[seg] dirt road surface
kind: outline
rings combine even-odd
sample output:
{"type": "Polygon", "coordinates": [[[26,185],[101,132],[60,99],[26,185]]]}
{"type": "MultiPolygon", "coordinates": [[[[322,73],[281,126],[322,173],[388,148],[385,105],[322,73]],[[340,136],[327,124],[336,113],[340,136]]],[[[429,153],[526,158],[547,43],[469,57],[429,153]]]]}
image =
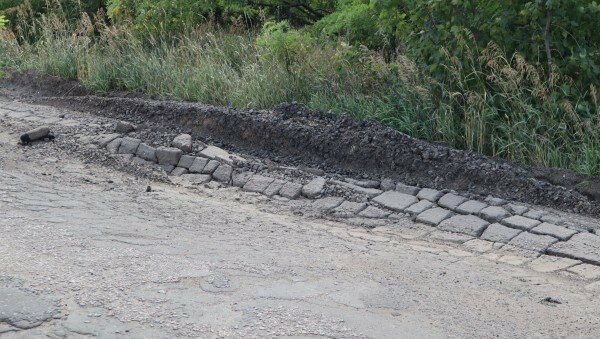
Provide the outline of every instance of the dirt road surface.
{"type": "MultiPolygon", "coordinates": [[[[600,283],[581,279],[567,272],[540,273],[528,266],[494,262],[480,254],[459,247],[416,238],[419,230],[410,219],[399,219],[395,225],[369,229],[295,213],[286,203],[231,188],[189,187],[148,179],[85,159],[60,147],[59,143],[42,143],[27,147],[16,145],[19,133],[44,119],[44,107],[37,107],[19,117],[2,117],[0,126],[0,336],[10,338],[50,337],[55,338],[103,337],[108,338],[241,337],[515,337],[600,337],[600,283]]],[[[90,123],[85,116],[72,116],[61,123],[78,127],[90,123]]]]}

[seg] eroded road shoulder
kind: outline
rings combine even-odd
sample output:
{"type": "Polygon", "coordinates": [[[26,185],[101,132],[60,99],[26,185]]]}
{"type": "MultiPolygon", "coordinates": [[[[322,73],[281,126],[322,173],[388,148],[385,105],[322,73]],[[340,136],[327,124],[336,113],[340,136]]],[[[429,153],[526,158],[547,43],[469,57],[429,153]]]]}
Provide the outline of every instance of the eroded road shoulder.
{"type": "MultiPolygon", "coordinates": [[[[19,132],[28,127],[27,113],[21,118],[4,118],[0,123],[0,225],[3,240],[0,250],[0,334],[9,337],[53,336],[148,337],[212,337],[319,336],[327,337],[568,336],[596,337],[598,333],[599,276],[592,265],[572,265],[542,256],[529,258],[494,250],[487,242],[473,238],[468,249],[460,235],[441,232],[405,218],[371,229],[311,216],[301,202],[278,201],[233,187],[195,185],[185,187],[138,176],[83,159],[50,142],[24,148],[14,144],[19,132]]],[[[73,117],[71,122],[76,129],[94,122],[73,117]]]]}

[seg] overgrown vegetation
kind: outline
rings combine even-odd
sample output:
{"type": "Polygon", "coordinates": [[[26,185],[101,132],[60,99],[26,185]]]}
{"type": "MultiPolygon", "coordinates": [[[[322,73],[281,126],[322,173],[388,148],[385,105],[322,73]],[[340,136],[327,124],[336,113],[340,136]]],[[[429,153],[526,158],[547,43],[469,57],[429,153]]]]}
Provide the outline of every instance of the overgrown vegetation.
{"type": "Polygon", "coordinates": [[[568,168],[584,173],[600,175],[600,105],[597,91],[599,72],[600,20],[593,19],[600,13],[596,2],[587,0],[509,1],[488,2],[462,1],[338,0],[185,1],[111,0],[107,3],[108,18],[100,1],[85,8],[75,0],[52,0],[36,11],[29,5],[12,9],[11,29],[0,33],[0,68],[16,70],[32,69],[67,78],[79,79],[87,86],[102,93],[121,89],[143,92],[153,96],[224,105],[265,108],[287,101],[298,101],[315,108],[350,114],[360,119],[375,120],[411,135],[528,164],[568,168]],[[68,1],[69,12],[63,10],[68,1]]]}

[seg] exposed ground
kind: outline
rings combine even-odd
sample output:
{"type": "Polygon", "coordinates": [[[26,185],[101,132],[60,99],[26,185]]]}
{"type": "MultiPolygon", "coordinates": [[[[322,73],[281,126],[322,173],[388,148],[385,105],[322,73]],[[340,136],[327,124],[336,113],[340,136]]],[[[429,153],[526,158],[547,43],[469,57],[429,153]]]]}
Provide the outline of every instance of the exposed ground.
{"type": "MultiPolygon", "coordinates": [[[[204,185],[193,185],[152,166],[135,165],[126,156],[116,156],[83,140],[102,131],[112,131],[117,121],[106,110],[101,114],[14,102],[15,89],[0,98],[0,226],[3,241],[0,250],[0,335],[8,337],[86,337],[269,337],[274,336],[349,337],[599,337],[600,267],[543,253],[523,253],[503,245],[435,229],[402,215],[363,226],[365,220],[334,218],[315,212],[313,202],[307,199],[272,199],[213,181],[204,185]],[[24,147],[16,144],[21,132],[43,124],[52,126],[57,141],[24,147]]],[[[264,164],[267,173],[280,164],[298,165],[305,156],[278,155],[273,148],[263,151],[245,141],[245,145],[234,135],[230,144],[243,153],[251,165],[264,164]]],[[[134,136],[166,144],[176,132],[186,132],[188,128],[172,131],[164,114],[165,125],[141,120],[141,107],[129,113],[141,126],[134,136]]],[[[528,206],[560,217],[562,224],[582,231],[597,228],[599,220],[542,206],[528,206]]],[[[594,203],[573,191],[556,189],[583,202],[577,206],[593,214],[594,203]]],[[[286,170],[281,174],[299,182],[311,177],[301,171],[286,170]]],[[[337,165],[315,160],[315,164],[328,171],[337,165]]],[[[339,164],[337,174],[357,174],[352,168],[346,173],[339,164]]],[[[205,134],[201,141],[214,142],[215,135],[205,134]]],[[[445,180],[428,180],[440,189],[445,180]]],[[[361,197],[345,195],[349,202],[361,197]]]]}

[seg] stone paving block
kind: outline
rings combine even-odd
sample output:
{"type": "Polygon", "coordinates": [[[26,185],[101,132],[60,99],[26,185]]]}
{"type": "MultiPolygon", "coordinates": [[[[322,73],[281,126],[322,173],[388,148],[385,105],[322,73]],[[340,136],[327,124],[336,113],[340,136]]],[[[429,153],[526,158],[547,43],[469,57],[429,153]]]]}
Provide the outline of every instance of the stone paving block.
{"type": "Polygon", "coordinates": [[[345,199],[340,197],[327,197],[319,199],[315,200],[312,204],[312,207],[320,211],[326,211],[335,208],[339,206],[343,203],[345,199]]]}
{"type": "Polygon", "coordinates": [[[214,160],[210,160],[202,170],[201,174],[211,174],[222,164],[218,161],[214,160]]]}
{"type": "Polygon", "coordinates": [[[589,233],[578,233],[573,236],[567,241],[554,244],[548,248],[548,253],[553,255],[562,256],[583,261],[591,264],[600,265],[600,236],[589,233]]]}
{"type": "Polygon", "coordinates": [[[122,138],[117,154],[131,154],[135,155],[138,148],[142,140],[129,137],[122,138]]]}
{"type": "Polygon", "coordinates": [[[175,166],[171,165],[159,165],[161,169],[162,168],[166,173],[171,173],[175,168],[175,166]]]}
{"type": "Polygon", "coordinates": [[[489,226],[482,234],[481,239],[493,242],[507,243],[523,231],[511,228],[496,223],[489,226]]]}
{"type": "Polygon", "coordinates": [[[369,206],[358,214],[361,216],[367,218],[385,218],[387,217],[392,213],[389,211],[378,208],[374,206],[369,206]]]}
{"type": "Polygon", "coordinates": [[[568,239],[575,234],[579,232],[565,227],[555,225],[553,224],[544,222],[537,226],[531,230],[532,233],[550,235],[555,237],[563,241],[568,239]]]}
{"type": "Polygon", "coordinates": [[[538,235],[527,232],[522,232],[514,238],[507,244],[528,250],[539,252],[544,252],[551,245],[559,240],[555,238],[547,235],[538,235]]]}
{"type": "Polygon", "coordinates": [[[177,167],[173,169],[170,174],[173,176],[181,176],[188,173],[188,170],[184,168],[180,167],[177,167]]]}
{"type": "Polygon", "coordinates": [[[292,199],[296,199],[300,197],[302,192],[302,185],[297,183],[291,182],[285,182],[279,192],[279,195],[286,198],[292,199]]]}
{"type": "Polygon", "coordinates": [[[436,207],[438,208],[433,208],[425,211],[421,213],[416,217],[416,221],[426,224],[435,226],[439,225],[442,221],[451,217],[452,216],[452,212],[448,210],[442,208],[436,207]]]}
{"type": "Polygon", "coordinates": [[[510,204],[505,205],[505,209],[506,209],[510,212],[519,215],[521,215],[525,213],[529,210],[529,208],[521,205],[513,204],[512,203],[510,204]]]}
{"type": "Polygon", "coordinates": [[[177,136],[176,136],[171,143],[171,147],[177,148],[183,151],[184,152],[191,152],[192,148],[192,139],[191,135],[187,134],[181,134],[177,136]]]}
{"type": "Polygon", "coordinates": [[[110,134],[103,134],[99,135],[96,139],[96,144],[97,144],[101,147],[106,147],[109,143],[118,138],[120,138],[121,135],[117,133],[112,133],[110,134]]]}
{"type": "Polygon", "coordinates": [[[489,197],[486,197],[485,202],[492,206],[501,206],[507,203],[506,202],[504,199],[503,199],[491,196],[487,196],[489,197]]]}
{"type": "Polygon", "coordinates": [[[429,201],[425,200],[422,200],[417,203],[413,205],[412,205],[405,210],[405,212],[410,214],[412,215],[416,215],[421,213],[435,206],[435,204],[429,201]]]}
{"type": "Polygon", "coordinates": [[[502,220],[502,224],[503,224],[509,227],[525,230],[529,230],[541,224],[541,222],[537,220],[524,217],[523,216],[515,215],[516,216],[511,216],[502,220]]]}
{"type": "Polygon", "coordinates": [[[417,197],[417,198],[422,199],[429,200],[427,201],[435,202],[444,195],[442,192],[434,189],[427,188],[423,188],[418,192],[417,197]]]}
{"type": "Polygon", "coordinates": [[[494,249],[494,242],[478,239],[473,239],[464,243],[463,246],[468,249],[475,252],[481,253],[485,253],[490,251],[494,249]]]}
{"type": "Polygon", "coordinates": [[[568,268],[576,265],[581,263],[581,261],[577,260],[546,255],[542,255],[529,263],[529,266],[534,270],[540,272],[547,273],[556,271],[568,268]]]}
{"type": "Polygon", "coordinates": [[[339,217],[345,217],[345,218],[354,216],[364,209],[365,209],[368,204],[364,203],[345,201],[337,207],[332,210],[333,215],[339,217]]]}
{"type": "Polygon", "coordinates": [[[276,179],[267,187],[264,193],[267,196],[271,197],[278,194],[285,183],[283,180],[280,180],[276,179]]]}
{"type": "Polygon", "coordinates": [[[467,199],[461,196],[452,193],[448,193],[441,197],[438,202],[438,205],[442,207],[447,208],[451,210],[455,210],[458,206],[467,201],[467,199]]]}
{"type": "Polygon", "coordinates": [[[528,218],[540,220],[546,215],[548,214],[547,212],[538,210],[529,210],[529,211],[523,214],[523,216],[528,218]]]}
{"type": "Polygon", "coordinates": [[[208,158],[214,160],[221,160],[229,164],[233,163],[232,155],[227,151],[218,147],[214,146],[208,146],[200,152],[200,155],[206,158],[208,158]]]}
{"type": "Polygon", "coordinates": [[[121,143],[122,142],[122,138],[117,138],[108,143],[106,147],[110,154],[117,154],[121,143]]]}
{"type": "Polygon", "coordinates": [[[246,191],[260,193],[262,194],[267,188],[275,179],[258,175],[253,175],[249,180],[242,188],[246,191]]]}
{"type": "Polygon", "coordinates": [[[457,215],[443,221],[439,224],[438,229],[451,232],[466,234],[475,237],[479,237],[484,231],[489,224],[488,222],[478,217],[471,215],[457,215]]]}
{"type": "Polygon", "coordinates": [[[381,190],[386,191],[394,190],[396,186],[396,184],[393,179],[386,178],[381,181],[380,188],[381,190]]]}
{"type": "Polygon", "coordinates": [[[362,194],[372,198],[381,194],[384,191],[374,188],[367,188],[350,183],[336,180],[332,180],[331,182],[350,189],[360,194],[362,194]]]}
{"type": "Polygon", "coordinates": [[[596,279],[600,279],[600,266],[593,265],[584,263],[584,264],[577,265],[569,268],[566,271],[574,273],[586,279],[594,280],[596,279]]]}
{"type": "Polygon", "coordinates": [[[192,166],[196,158],[196,157],[188,155],[182,155],[179,162],[177,166],[180,167],[188,169],[192,166]]]}
{"type": "Polygon", "coordinates": [[[200,157],[195,157],[195,158],[192,164],[189,168],[190,173],[202,173],[202,171],[209,161],[208,159],[200,157]]]}
{"type": "Polygon", "coordinates": [[[546,215],[541,215],[543,216],[539,219],[543,222],[546,222],[551,224],[558,225],[560,226],[564,224],[564,220],[557,216],[552,214],[544,214],[546,215]]]}
{"type": "Polygon", "coordinates": [[[140,143],[135,154],[139,157],[145,160],[153,162],[157,162],[156,151],[156,149],[144,143],[140,143]]]}
{"type": "Polygon", "coordinates": [[[304,196],[310,199],[313,199],[317,197],[321,194],[324,189],[326,183],[326,179],[322,177],[317,177],[311,181],[307,184],[303,186],[302,191],[303,196],[304,196]]]}
{"type": "Polygon", "coordinates": [[[410,195],[416,196],[420,190],[418,187],[406,185],[402,183],[397,183],[395,189],[398,192],[410,195]]]}
{"type": "Polygon", "coordinates": [[[498,222],[505,218],[509,217],[510,213],[503,208],[498,206],[490,206],[483,209],[479,212],[479,216],[491,222],[498,222]]]}
{"type": "Polygon", "coordinates": [[[233,167],[227,164],[221,164],[213,173],[212,175],[214,179],[220,182],[224,183],[228,183],[231,181],[231,177],[233,172],[233,167]]]}
{"type": "Polygon", "coordinates": [[[487,204],[476,200],[470,200],[463,203],[456,208],[456,211],[460,213],[467,214],[477,214],[482,210],[488,206],[487,204]]]}
{"type": "Polygon", "coordinates": [[[167,147],[158,147],[156,150],[156,154],[157,160],[159,164],[170,165],[176,166],[178,164],[182,154],[181,150],[177,148],[167,147]]]}
{"type": "Polygon", "coordinates": [[[417,198],[413,196],[394,191],[389,191],[381,194],[373,199],[373,203],[374,202],[394,211],[403,211],[412,205],[418,202],[417,198]]]}
{"type": "Polygon", "coordinates": [[[427,235],[431,239],[438,240],[443,242],[461,244],[474,239],[474,237],[464,234],[438,230],[436,230],[427,235]]]}
{"type": "Polygon", "coordinates": [[[203,184],[207,183],[211,181],[211,177],[210,175],[198,174],[183,174],[181,177],[192,184],[197,185],[203,184]]]}
{"type": "Polygon", "coordinates": [[[253,172],[247,171],[246,172],[234,173],[232,176],[232,182],[233,186],[239,187],[243,187],[250,179],[254,174],[253,172]]]}
{"type": "Polygon", "coordinates": [[[364,188],[379,188],[380,186],[380,182],[376,180],[357,180],[350,178],[345,178],[346,182],[364,188]]]}

